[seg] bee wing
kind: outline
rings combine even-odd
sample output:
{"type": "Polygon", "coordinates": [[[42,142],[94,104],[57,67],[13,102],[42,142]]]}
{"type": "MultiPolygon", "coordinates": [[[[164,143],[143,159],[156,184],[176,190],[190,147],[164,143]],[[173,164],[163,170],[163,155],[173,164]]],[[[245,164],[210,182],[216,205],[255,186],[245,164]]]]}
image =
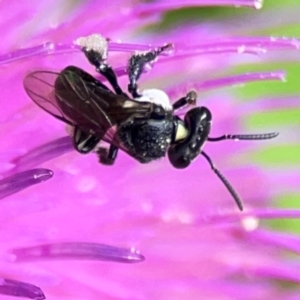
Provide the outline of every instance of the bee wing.
{"type": "Polygon", "coordinates": [[[71,66],[64,69],[59,75],[54,85],[57,102],[58,105],[65,115],[69,117],[77,126],[87,133],[90,132],[95,133],[100,139],[104,135],[108,128],[114,125],[114,119],[109,115],[108,110],[110,102],[114,103],[116,100],[116,95],[113,93],[104,85],[96,79],[84,71],[76,67],[71,66]]]}
{"type": "Polygon", "coordinates": [[[58,106],[54,88],[54,83],[59,75],[59,73],[52,72],[48,71],[37,71],[31,73],[26,76],[23,82],[25,90],[30,98],[40,107],[47,112],[56,118],[70,125],[74,125],[73,121],[67,116],[63,114],[62,110],[58,106]]]}
{"type": "Polygon", "coordinates": [[[152,112],[152,104],[148,102],[137,101],[130,99],[125,95],[116,95],[103,84],[92,76],[79,68],[73,66],[69,66],[59,73],[48,71],[37,71],[30,74],[24,79],[24,86],[27,93],[34,102],[43,109],[58,119],[68,124],[75,126],[75,125],[83,131],[91,134],[128,152],[115,135],[117,126],[124,122],[136,118],[146,118],[150,116],[152,112]]]}
{"type": "Polygon", "coordinates": [[[115,96],[108,88],[88,74],[76,67],[69,67],[58,73],[47,71],[38,71],[28,74],[24,80],[24,86],[27,93],[36,104],[59,120],[71,125],[76,125],[86,132],[96,132],[100,138],[113,123],[106,112],[108,106],[107,101],[112,100],[115,96]],[[105,102],[102,98],[106,98],[105,102]]]}

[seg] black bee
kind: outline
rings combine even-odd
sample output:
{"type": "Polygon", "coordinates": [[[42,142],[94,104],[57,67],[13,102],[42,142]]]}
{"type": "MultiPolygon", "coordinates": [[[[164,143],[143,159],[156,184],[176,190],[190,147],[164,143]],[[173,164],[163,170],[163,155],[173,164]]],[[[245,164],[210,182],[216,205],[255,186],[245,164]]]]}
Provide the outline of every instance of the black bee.
{"type": "Polygon", "coordinates": [[[78,67],[72,66],[67,67],[59,73],[47,71],[38,71],[28,74],[24,80],[24,88],[32,100],[43,109],[58,119],[74,127],[74,133],[72,137],[74,148],[79,152],[85,154],[95,149],[98,143],[102,140],[110,144],[109,149],[100,148],[96,151],[102,164],[112,165],[117,157],[118,149],[122,150],[140,162],[147,163],[163,157],[167,154],[172,165],[176,168],[186,168],[200,154],[207,160],[212,169],[224,184],[236,202],[240,210],[244,209],[240,198],[228,181],[213,164],[210,157],[201,149],[206,141],[219,141],[227,139],[242,140],[255,140],[270,139],[276,137],[279,133],[273,133],[253,135],[226,135],[216,138],[209,137],[212,118],[211,112],[205,107],[194,107],[186,113],[183,120],[175,114],[176,110],[184,106],[196,104],[196,93],[192,91],[171,105],[166,94],[159,90],[147,90],[140,94],[138,90],[137,82],[146,65],[153,62],[161,53],[171,48],[171,44],[160,47],[154,50],[132,55],[129,60],[128,69],[129,82],[128,89],[130,96],[123,92],[119,85],[114,70],[106,63],[107,51],[107,46],[102,37],[98,36],[101,47],[97,49],[84,45],[82,49],[90,63],[96,67],[96,71],[105,77],[112,87],[114,92],[101,82],[78,67]]]}

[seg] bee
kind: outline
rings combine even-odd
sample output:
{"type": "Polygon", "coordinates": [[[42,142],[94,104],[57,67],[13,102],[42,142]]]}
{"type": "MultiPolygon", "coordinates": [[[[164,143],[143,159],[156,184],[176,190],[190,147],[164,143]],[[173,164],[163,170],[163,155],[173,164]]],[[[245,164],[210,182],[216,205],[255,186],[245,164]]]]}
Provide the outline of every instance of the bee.
{"type": "Polygon", "coordinates": [[[208,108],[195,106],[197,95],[195,91],[191,91],[171,105],[168,95],[164,91],[156,89],[145,90],[140,94],[138,87],[138,80],[148,64],[153,63],[160,54],[171,49],[174,45],[168,44],[145,52],[133,54],[129,60],[127,71],[129,79],[128,90],[129,95],[122,90],[118,83],[117,77],[111,66],[107,64],[108,41],[99,35],[94,35],[87,38],[81,38],[79,43],[83,52],[89,61],[96,69],[110,84],[111,88],[81,69],[75,66],[68,66],[60,72],[44,71],[36,71],[27,75],[24,80],[24,88],[31,99],[44,110],[56,118],[74,128],[72,139],[74,147],[79,153],[86,154],[95,149],[101,163],[105,165],[113,165],[120,149],[141,163],[147,163],[168,156],[170,162],[175,168],[182,169],[187,168],[200,154],[204,157],[214,172],[223,183],[237,204],[239,209],[243,210],[242,202],[238,194],[220,171],[216,168],[208,155],[202,150],[206,141],[213,142],[229,139],[238,140],[261,140],[274,138],[279,134],[276,132],[264,134],[236,135],[225,135],[215,138],[209,136],[211,127],[212,115],[208,108]],[[176,115],[176,110],[186,106],[194,106],[185,114],[183,119],[176,115]],[[109,143],[109,148],[96,147],[101,140],[109,143]]]}

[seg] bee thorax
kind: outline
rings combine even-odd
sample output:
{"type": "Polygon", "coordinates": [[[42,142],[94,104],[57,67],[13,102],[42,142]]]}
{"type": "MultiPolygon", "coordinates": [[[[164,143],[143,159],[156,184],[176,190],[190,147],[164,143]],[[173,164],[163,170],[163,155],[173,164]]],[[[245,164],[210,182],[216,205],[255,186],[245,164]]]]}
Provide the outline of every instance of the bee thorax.
{"type": "Polygon", "coordinates": [[[161,105],[165,110],[170,111],[173,109],[168,96],[164,91],[157,89],[147,89],[149,90],[144,90],[141,97],[135,99],[135,100],[140,101],[146,101],[161,105]]]}

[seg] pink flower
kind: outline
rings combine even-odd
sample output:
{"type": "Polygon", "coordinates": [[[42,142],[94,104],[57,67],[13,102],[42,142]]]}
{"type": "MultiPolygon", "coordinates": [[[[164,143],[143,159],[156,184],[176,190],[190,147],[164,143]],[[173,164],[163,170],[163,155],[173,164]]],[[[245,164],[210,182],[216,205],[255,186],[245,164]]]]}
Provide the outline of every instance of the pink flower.
{"type": "Polygon", "coordinates": [[[298,190],[298,172],[287,168],[269,167],[256,163],[249,154],[266,152],[285,143],[295,134],[288,130],[276,140],[256,142],[233,142],[207,143],[205,149],[243,199],[245,212],[239,212],[230,194],[203,158],[196,159],[187,170],[175,170],[166,159],[146,164],[140,164],[124,153],[120,153],[113,168],[99,164],[95,155],[79,155],[73,148],[64,124],[43,111],[33,103],[24,91],[23,80],[28,73],[37,69],[61,70],[69,65],[75,65],[100,78],[73,40],[98,32],[110,39],[108,61],[116,70],[121,85],[125,89],[128,83],[126,68],[128,59],[134,51],[145,51],[168,42],[175,43],[174,52],[162,55],[152,69],[139,80],[140,88],[160,88],[167,92],[173,102],[183,96],[192,88],[198,91],[198,106],[208,106],[213,115],[212,136],[220,136],[224,134],[257,133],[280,131],[281,127],[265,124],[251,130],[243,121],[253,114],[263,114],[281,109],[285,104],[296,108],[298,99],[291,97],[271,98],[273,84],[264,82],[265,97],[257,97],[256,101],[238,102],[237,92],[244,97],[248,96],[240,86],[254,81],[281,81],[285,79],[285,72],[276,68],[255,72],[231,73],[231,69],[243,64],[279,60],[283,53],[297,53],[300,42],[296,39],[244,35],[259,26],[268,27],[263,17],[245,22],[232,34],[233,26],[239,26],[238,18],[227,19],[184,22],[165,31],[148,31],[144,29],[151,24],[161,24],[164,12],[191,6],[247,6],[261,9],[262,1],[246,0],[152,1],[151,2],[123,1],[58,2],[48,1],[35,1],[30,4],[14,1],[0,3],[2,36],[0,62],[2,110],[1,117],[1,148],[0,215],[1,271],[0,294],[39,299],[210,299],[297,299],[297,290],[282,287],[287,283],[300,283],[299,260],[285,256],[282,250],[299,254],[299,238],[291,233],[282,233],[270,229],[262,222],[266,219],[299,218],[299,210],[286,210],[273,208],[272,199],[286,191],[298,190]]]}

